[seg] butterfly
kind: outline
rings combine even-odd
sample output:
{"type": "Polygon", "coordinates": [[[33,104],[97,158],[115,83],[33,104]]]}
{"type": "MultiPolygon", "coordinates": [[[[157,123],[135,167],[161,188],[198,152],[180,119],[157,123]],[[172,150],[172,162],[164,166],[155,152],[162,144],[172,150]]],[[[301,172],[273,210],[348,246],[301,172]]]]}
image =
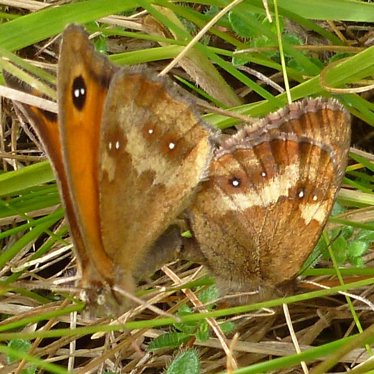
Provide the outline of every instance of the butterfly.
{"type": "Polygon", "coordinates": [[[241,302],[268,298],[279,290],[287,290],[316,244],[326,223],[342,181],[347,163],[350,140],[350,115],[336,99],[316,98],[293,103],[269,115],[250,126],[246,126],[229,136],[222,135],[217,142],[207,178],[188,210],[188,215],[195,240],[194,250],[198,249],[203,260],[217,278],[221,290],[225,293],[254,291],[258,296],[241,298],[241,302]]]}
{"type": "MultiPolygon", "coordinates": [[[[205,177],[212,155],[211,137],[215,134],[213,129],[202,121],[194,109],[192,102],[169,80],[144,67],[121,68],[113,64],[105,57],[94,51],[87,34],[79,25],[69,25],[63,33],[57,75],[58,115],[28,106],[21,107],[31,121],[52,163],[65,209],[77,257],[83,299],[92,305],[104,305],[105,309],[111,310],[126,304],[115,289],[134,294],[136,279],[148,269],[152,269],[173,251],[180,241],[179,230],[173,227],[173,222],[187,206],[199,183],[205,177]]],[[[14,78],[7,76],[8,85],[32,92],[31,87],[21,86],[14,78]]]]}

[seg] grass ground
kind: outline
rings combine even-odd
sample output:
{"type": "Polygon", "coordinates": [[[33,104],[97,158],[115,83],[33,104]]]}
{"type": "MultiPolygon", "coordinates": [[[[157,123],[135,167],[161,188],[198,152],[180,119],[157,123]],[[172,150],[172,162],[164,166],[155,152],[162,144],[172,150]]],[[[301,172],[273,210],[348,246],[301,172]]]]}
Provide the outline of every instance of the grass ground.
{"type": "MultiPolygon", "coordinates": [[[[96,33],[95,46],[111,54],[111,60],[117,64],[149,64],[159,72],[177,57],[179,62],[169,73],[195,95],[215,106],[229,110],[236,115],[262,116],[286,104],[289,96],[294,100],[309,96],[326,95],[337,97],[353,115],[353,135],[350,161],[333,217],[313,259],[313,265],[304,269],[295,295],[262,303],[222,309],[211,306],[198,308],[199,303],[215,300],[217,294],[203,268],[191,263],[177,262],[164,267],[139,288],[139,296],[150,295],[155,304],[169,314],[160,315],[142,306],[120,320],[87,316],[80,301],[71,296],[76,265],[52,172],[39,143],[28,126],[21,125],[10,101],[3,101],[1,129],[0,219],[1,231],[0,281],[2,293],[0,301],[0,373],[70,372],[145,373],[161,372],[167,366],[170,373],[189,372],[279,373],[374,372],[374,365],[370,359],[373,341],[373,208],[373,160],[372,151],[374,50],[373,43],[374,4],[344,0],[279,1],[270,23],[261,1],[231,1],[232,9],[218,14],[231,2],[210,0],[195,3],[137,0],[89,0],[59,4],[38,2],[1,2],[0,47],[2,68],[10,69],[15,64],[47,80],[52,79],[58,57],[58,41],[55,37],[71,22],[84,24],[90,33],[96,33]],[[180,54],[197,34],[199,38],[182,59],[180,54]],[[215,23],[207,24],[216,16],[215,23]]],[[[235,125],[238,118],[205,108],[204,120],[222,129],[235,125]]],[[[32,80],[18,71],[21,79],[32,80]]],[[[47,95],[53,99],[56,93],[48,91],[47,95]]]]}

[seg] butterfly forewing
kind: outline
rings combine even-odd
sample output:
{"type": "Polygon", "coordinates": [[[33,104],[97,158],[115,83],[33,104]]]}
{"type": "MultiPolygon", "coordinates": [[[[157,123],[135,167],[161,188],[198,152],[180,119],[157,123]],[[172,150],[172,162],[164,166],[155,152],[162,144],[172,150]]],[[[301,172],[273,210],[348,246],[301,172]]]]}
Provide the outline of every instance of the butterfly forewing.
{"type": "MultiPolygon", "coordinates": [[[[66,217],[68,221],[75,247],[78,248],[76,252],[79,258],[78,264],[80,272],[89,271],[89,257],[78,226],[70,193],[68,187],[67,177],[63,160],[57,114],[41,110],[40,108],[27,105],[18,105],[25,117],[29,119],[31,124],[38,136],[47,154],[56,175],[56,179],[65,209],[66,217]],[[83,268],[82,264],[87,264],[83,268]]],[[[37,92],[29,86],[23,83],[16,78],[5,72],[4,75],[7,85],[13,88],[21,90],[37,96],[42,96],[40,92],[37,92]]]]}
{"type": "Polygon", "coordinates": [[[98,168],[99,160],[99,137],[103,107],[111,79],[117,68],[102,56],[98,55],[88,41],[88,36],[79,26],[71,25],[64,31],[58,68],[58,92],[59,116],[64,163],[68,182],[68,186],[73,203],[77,222],[86,247],[90,249],[90,257],[96,268],[90,277],[82,278],[83,283],[87,280],[87,284],[81,284],[85,287],[94,282],[94,278],[100,279],[100,276],[110,282],[113,273],[112,264],[102,248],[102,243],[99,229],[100,223],[98,198],[99,194],[99,172],[98,168]]]}
{"type": "Polygon", "coordinates": [[[105,108],[100,144],[101,161],[100,168],[100,207],[102,221],[106,223],[102,228],[102,235],[105,249],[121,271],[121,284],[125,287],[130,284],[133,271],[153,243],[172,222],[187,204],[199,182],[206,173],[211,154],[211,148],[209,137],[211,132],[194,113],[189,103],[181,97],[171,84],[148,73],[143,69],[122,70],[115,75],[110,87],[105,108]],[[117,228],[120,221],[121,229],[117,228]]]}
{"type": "Polygon", "coordinates": [[[156,73],[142,69],[128,70],[117,67],[95,52],[88,39],[88,35],[80,26],[70,25],[64,31],[58,67],[58,118],[35,108],[26,108],[55,168],[77,252],[81,276],[82,296],[92,305],[103,304],[107,312],[123,304],[115,290],[117,286],[133,292],[134,280],[153,270],[169,259],[174,259],[181,244],[179,229],[173,222],[186,206],[199,182],[206,174],[212,154],[210,139],[211,131],[194,112],[190,103],[167,80],[156,77],[156,73]]]}

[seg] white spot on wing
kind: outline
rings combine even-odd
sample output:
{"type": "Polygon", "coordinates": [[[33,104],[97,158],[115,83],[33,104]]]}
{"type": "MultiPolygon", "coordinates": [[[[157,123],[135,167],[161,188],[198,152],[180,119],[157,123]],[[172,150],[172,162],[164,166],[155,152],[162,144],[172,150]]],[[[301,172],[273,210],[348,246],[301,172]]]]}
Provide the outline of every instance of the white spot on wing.
{"type": "Polygon", "coordinates": [[[79,98],[80,96],[84,96],[85,94],[85,90],[82,86],[81,88],[75,89],[74,90],[73,94],[75,98],[79,98]]]}
{"type": "Polygon", "coordinates": [[[227,195],[221,194],[219,199],[216,200],[217,209],[223,212],[237,210],[239,206],[240,210],[245,210],[254,206],[258,206],[260,205],[265,208],[268,206],[277,202],[281,196],[288,196],[289,189],[295,185],[299,178],[299,166],[296,164],[291,164],[286,167],[284,173],[273,178],[267,181],[263,188],[258,190],[252,190],[252,193],[238,193],[227,195]]]}
{"type": "Polygon", "coordinates": [[[233,187],[238,187],[240,185],[240,181],[238,179],[234,178],[235,179],[231,180],[231,183],[233,187]]]}
{"type": "MultiPolygon", "coordinates": [[[[144,137],[144,132],[139,129],[140,126],[134,126],[132,120],[128,118],[128,108],[120,107],[116,113],[116,117],[124,119],[117,127],[125,132],[126,141],[120,144],[121,150],[131,156],[131,165],[135,174],[140,175],[144,172],[154,171],[154,175],[153,186],[161,183],[166,186],[175,188],[176,184],[185,186],[196,185],[201,178],[202,173],[201,168],[205,168],[211,148],[207,138],[205,136],[198,140],[194,149],[194,163],[193,167],[186,167],[183,161],[180,165],[176,165],[168,156],[160,154],[160,141],[151,144],[144,137]],[[181,178],[180,169],[184,170],[183,178],[181,178]]],[[[114,179],[116,166],[108,151],[101,157],[102,171],[107,171],[109,180],[114,179]]],[[[179,117],[176,121],[177,128],[182,127],[179,117]]],[[[157,127],[151,127],[155,136],[157,127]]],[[[179,195],[186,192],[184,190],[180,190],[179,195]]],[[[168,146],[169,142],[164,145],[168,146]]],[[[151,128],[147,128],[147,132],[151,128]]]]}

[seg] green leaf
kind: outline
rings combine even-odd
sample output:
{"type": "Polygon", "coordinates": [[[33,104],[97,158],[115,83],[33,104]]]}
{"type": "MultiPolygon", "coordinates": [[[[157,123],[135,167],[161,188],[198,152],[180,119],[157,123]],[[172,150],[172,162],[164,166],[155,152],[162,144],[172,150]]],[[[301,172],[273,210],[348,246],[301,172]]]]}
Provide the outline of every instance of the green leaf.
{"type": "Polygon", "coordinates": [[[354,241],[348,244],[348,248],[349,258],[354,258],[363,256],[367,251],[369,247],[369,243],[363,241],[357,240],[354,241]]]}
{"type": "Polygon", "coordinates": [[[176,348],[180,347],[183,343],[187,342],[191,335],[180,332],[169,332],[171,333],[166,333],[161,335],[154,339],[152,341],[149,345],[148,348],[149,351],[166,348],[176,348]]]}
{"type": "MultiPolygon", "coordinates": [[[[203,304],[207,304],[212,302],[213,301],[217,300],[217,299],[219,296],[219,292],[216,286],[215,285],[211,285],[203,290],[199,293],[199,299],[203,304]]],[[[212,309],[212,305],[208,305],[207,307],[208,309],[212,309]]]]}
{"type": "Polygon", "coordinates": [[[224,321],[226,322],[219,323],[219,325],[224,334],[226,334],[230,333],[235,330],[236,326],[233,322],[229,321],[224,321]]]}
{"type": "MultiPolygon", "coordinates": [[[[8,347],[12,349],[13,350],[20,352],[28,352],[32,346],[30,342],[26,340],[20,339],[14,339],[16,340],[12,340],[8,343],[8,347]]],[[[8,361],[8,363],[12,363],[18,360],[17,358],[10,354],[7,359],[8,361]]]]}
{"type": "Polygon", "coordinates": [[[344,263],[347,259],[347,243],[346,239],[342,236],[339,236],[332,244],[332,249],[334,253],[336,260],[339,265],[344,263]]]}
{"type": "Polygon", "coordinates": [[[251,23],[254,22],[258,23],[259,19],[258,14],[249,14],[245,20],[237,15],[236,13],[231,11],[229,14],[228,18],[232,28],[235,33],[239,36],[243,38],[253,38],[259,36],[259,34],[255,28],[251,27],[251,23]]]}
{"type": "MultiPolygon", "coordinates": [[[[26,353],[31,349],[32,345],[29,341],[21,339],[14,339],[16,340],[12,340],[8,343],[8,347],[17,352],[24,352],[26,353]]],[[[32,365],[21,371],[21,374],[32,374],[36,373],[36,367],[32,365]]],[[[18,357],[11,354],[7,357],[7,362],[10,364],[19,361],[18,357]]]]}
{"type": "Polygon", "coordinates": [[[366,241],[370,242],[374,241],[374,231],[370,230],[362,229],[357,236],[357,239],[366,241]]]}
{"type": "Polygon", "coordinates": [[[200,363],[198,355],[196,351],[192,349],[181,353],[177,355],[170,365],[166,371],[167,374],[200,374],[200,363]]]}
{"type": "MultiPolygon", "coordinates": [[[[198,327],[199,322],[185,322],[181,323],[177,323],[173,326],[177,329],[186,334],[192,335],[195,334],[198,327]]],[[[180,308],[176,314],[179,318],[184,316],[193,314],[193,312],[191,308],[185,304],[180,307],[180,308]]]]}
{"type": "Polygon", "coordinates": [[[196,337],[200,342],[204,342],[208,340],[210,335],[209,326],[204,320],[200,325],[198,330],[196,334],[196,337]]]}
{"type": "Polygon", "coordinates": [[[41,162],[34,164],[15,171],[11,171],[0,175],[0,196],[15,194],[16,193],[31,187],[37,186],[43,183],[49,182],[54,180],[54,176],[51,168],[49,162],[41,162]]]}
{"type": "Polygon", "coordinates": [[[75,2],[52,7],[47,7],[37,12],[34,12],[27,15],[2,24],[0,24],[0,46],[6,50],[17,50],[28,46],[45,39],[62,31],[66,25],[73,22],[78,23],[84,23],[121,11],[130,10],[138,5],[132,0],[112,0],[109,2],[106,0],[87,0],[85,1],[75,2]]]}

